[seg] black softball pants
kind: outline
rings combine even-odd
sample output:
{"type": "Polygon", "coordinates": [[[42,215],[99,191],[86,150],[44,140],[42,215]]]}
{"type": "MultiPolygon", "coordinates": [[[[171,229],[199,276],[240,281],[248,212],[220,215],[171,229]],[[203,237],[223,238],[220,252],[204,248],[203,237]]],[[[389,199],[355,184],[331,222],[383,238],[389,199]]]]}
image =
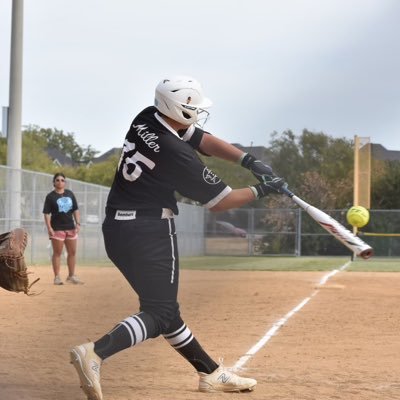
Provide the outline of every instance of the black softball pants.
{"type": "Polygon", "coordinates": [[[107,255],[122,273],[139,297],[140,305],[140,311],[150,315],[154,321],[154,325],[147,326],[147,337],[149,338],[172,332],[182,324],[177,297],[179,278],[179,261],[174,220],[170,218],[162,219],[158,217],[143,217],[127,220],[117,220],[111,215],[107,215],[103,225],[103,233],[107,255]]]}

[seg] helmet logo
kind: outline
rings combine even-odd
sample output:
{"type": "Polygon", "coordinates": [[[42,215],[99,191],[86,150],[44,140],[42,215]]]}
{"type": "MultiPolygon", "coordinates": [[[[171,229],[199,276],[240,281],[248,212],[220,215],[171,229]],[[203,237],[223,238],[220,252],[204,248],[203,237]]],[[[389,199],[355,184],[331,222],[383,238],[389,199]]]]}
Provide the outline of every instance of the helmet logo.
{"type": "Polygon", "coordinates": [[[189,96],[187,99],[186,104],[190,104],[190,103],[192,100],[193,99],[189,96]]]}
{"type": "Polygon", "coordinates": [[[182,104],[182,107],[186,109],[194,111],[195,110],[197,110],[197,107],[194,106],[190,106],[186,104],[182,104]]]}

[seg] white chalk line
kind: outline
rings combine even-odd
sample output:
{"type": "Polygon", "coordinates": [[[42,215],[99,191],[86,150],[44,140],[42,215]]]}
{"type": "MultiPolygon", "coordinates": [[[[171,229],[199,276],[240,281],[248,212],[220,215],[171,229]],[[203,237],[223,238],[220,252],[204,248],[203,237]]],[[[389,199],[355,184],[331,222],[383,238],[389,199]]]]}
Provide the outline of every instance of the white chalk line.
{"type": "MultiPolygon", "coordinates": [[[[284,326],[290,318],[303,308],[310,300],[313,297],[320,291],[317,289],[308,297],[303,300],[295,307],[290,311],[282,318],[275,322],[272,326],[260,340],[246,352],[246,354],[239,358],[239,359],[234,365],[231,369],[236,371],[242,369],[245,364],[274,336],[275,336],[282,326],[284,326]]],[[[322,277],[318,284],[320,286],[325,285],[328,280],[339,272],[344,270],[352,263],[349,261],[343,265],[339,268],[331,271],[322,277]]]]}

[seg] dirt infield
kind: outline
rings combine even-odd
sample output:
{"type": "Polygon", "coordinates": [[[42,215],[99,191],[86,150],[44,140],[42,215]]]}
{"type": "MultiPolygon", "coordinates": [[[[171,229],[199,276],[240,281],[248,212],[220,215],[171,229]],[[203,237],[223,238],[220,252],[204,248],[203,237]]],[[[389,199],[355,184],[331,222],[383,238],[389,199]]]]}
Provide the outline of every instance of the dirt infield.
{"type": "MultiPolygon", "coordinates": [[[[245,364],[243,374],[256,378],[259,384],[254,392],[245,394],[204,394],[197,392],[198,378],[191,366],[160,337],[113,356],[102,365],[102,379],[104,400],[156,400],[247,399],[252,400],[275,399],[341,399],[345,400],[400,399],[400,309],[399,305],[400,275],[395,273],[376,273],[342,272],[331,278],[325,287],[318,289],[318,282],[327,272],[267,272],[195,271],[183,270],[181,274],[180,299],[183,317],[199,340],[214,358],[223,357],[226,365],[232,365],[266,334],[270,327],[307,297],[313,295],[308,303],[289,320],[266,345],[245,364]]],[[[51,267],[34,267],[35,275],[42,277],[35,290],[44,290],[40,296],[34,297],[0,291],[0,400],[81,400],[86,399],[79,387],[77,375],[69,363],[68,352],[70,347],[90,339],[95,340],[121,320],[137,310],[137,298],[115,268],[81,267],[79,276],[87,283],[81,286],[52,286],[51,267]]]]}

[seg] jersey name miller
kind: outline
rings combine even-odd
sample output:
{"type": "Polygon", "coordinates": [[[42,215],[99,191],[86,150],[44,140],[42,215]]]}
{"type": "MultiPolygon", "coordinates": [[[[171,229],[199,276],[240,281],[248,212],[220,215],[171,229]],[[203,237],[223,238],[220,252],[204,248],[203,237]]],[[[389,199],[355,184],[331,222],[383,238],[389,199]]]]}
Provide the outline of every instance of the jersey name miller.
{"type": "Polygon", "coordinates": [[[158,139],[158,136],[148,131],[148,127],[144,124],[140,125],[136,125],[132,124],[132,128],[136,130],[139,137],[141,137],[144,143],[151,149],[155,152],[159,152],[160,150],[160,146],[154,141],[158,139]]]}

